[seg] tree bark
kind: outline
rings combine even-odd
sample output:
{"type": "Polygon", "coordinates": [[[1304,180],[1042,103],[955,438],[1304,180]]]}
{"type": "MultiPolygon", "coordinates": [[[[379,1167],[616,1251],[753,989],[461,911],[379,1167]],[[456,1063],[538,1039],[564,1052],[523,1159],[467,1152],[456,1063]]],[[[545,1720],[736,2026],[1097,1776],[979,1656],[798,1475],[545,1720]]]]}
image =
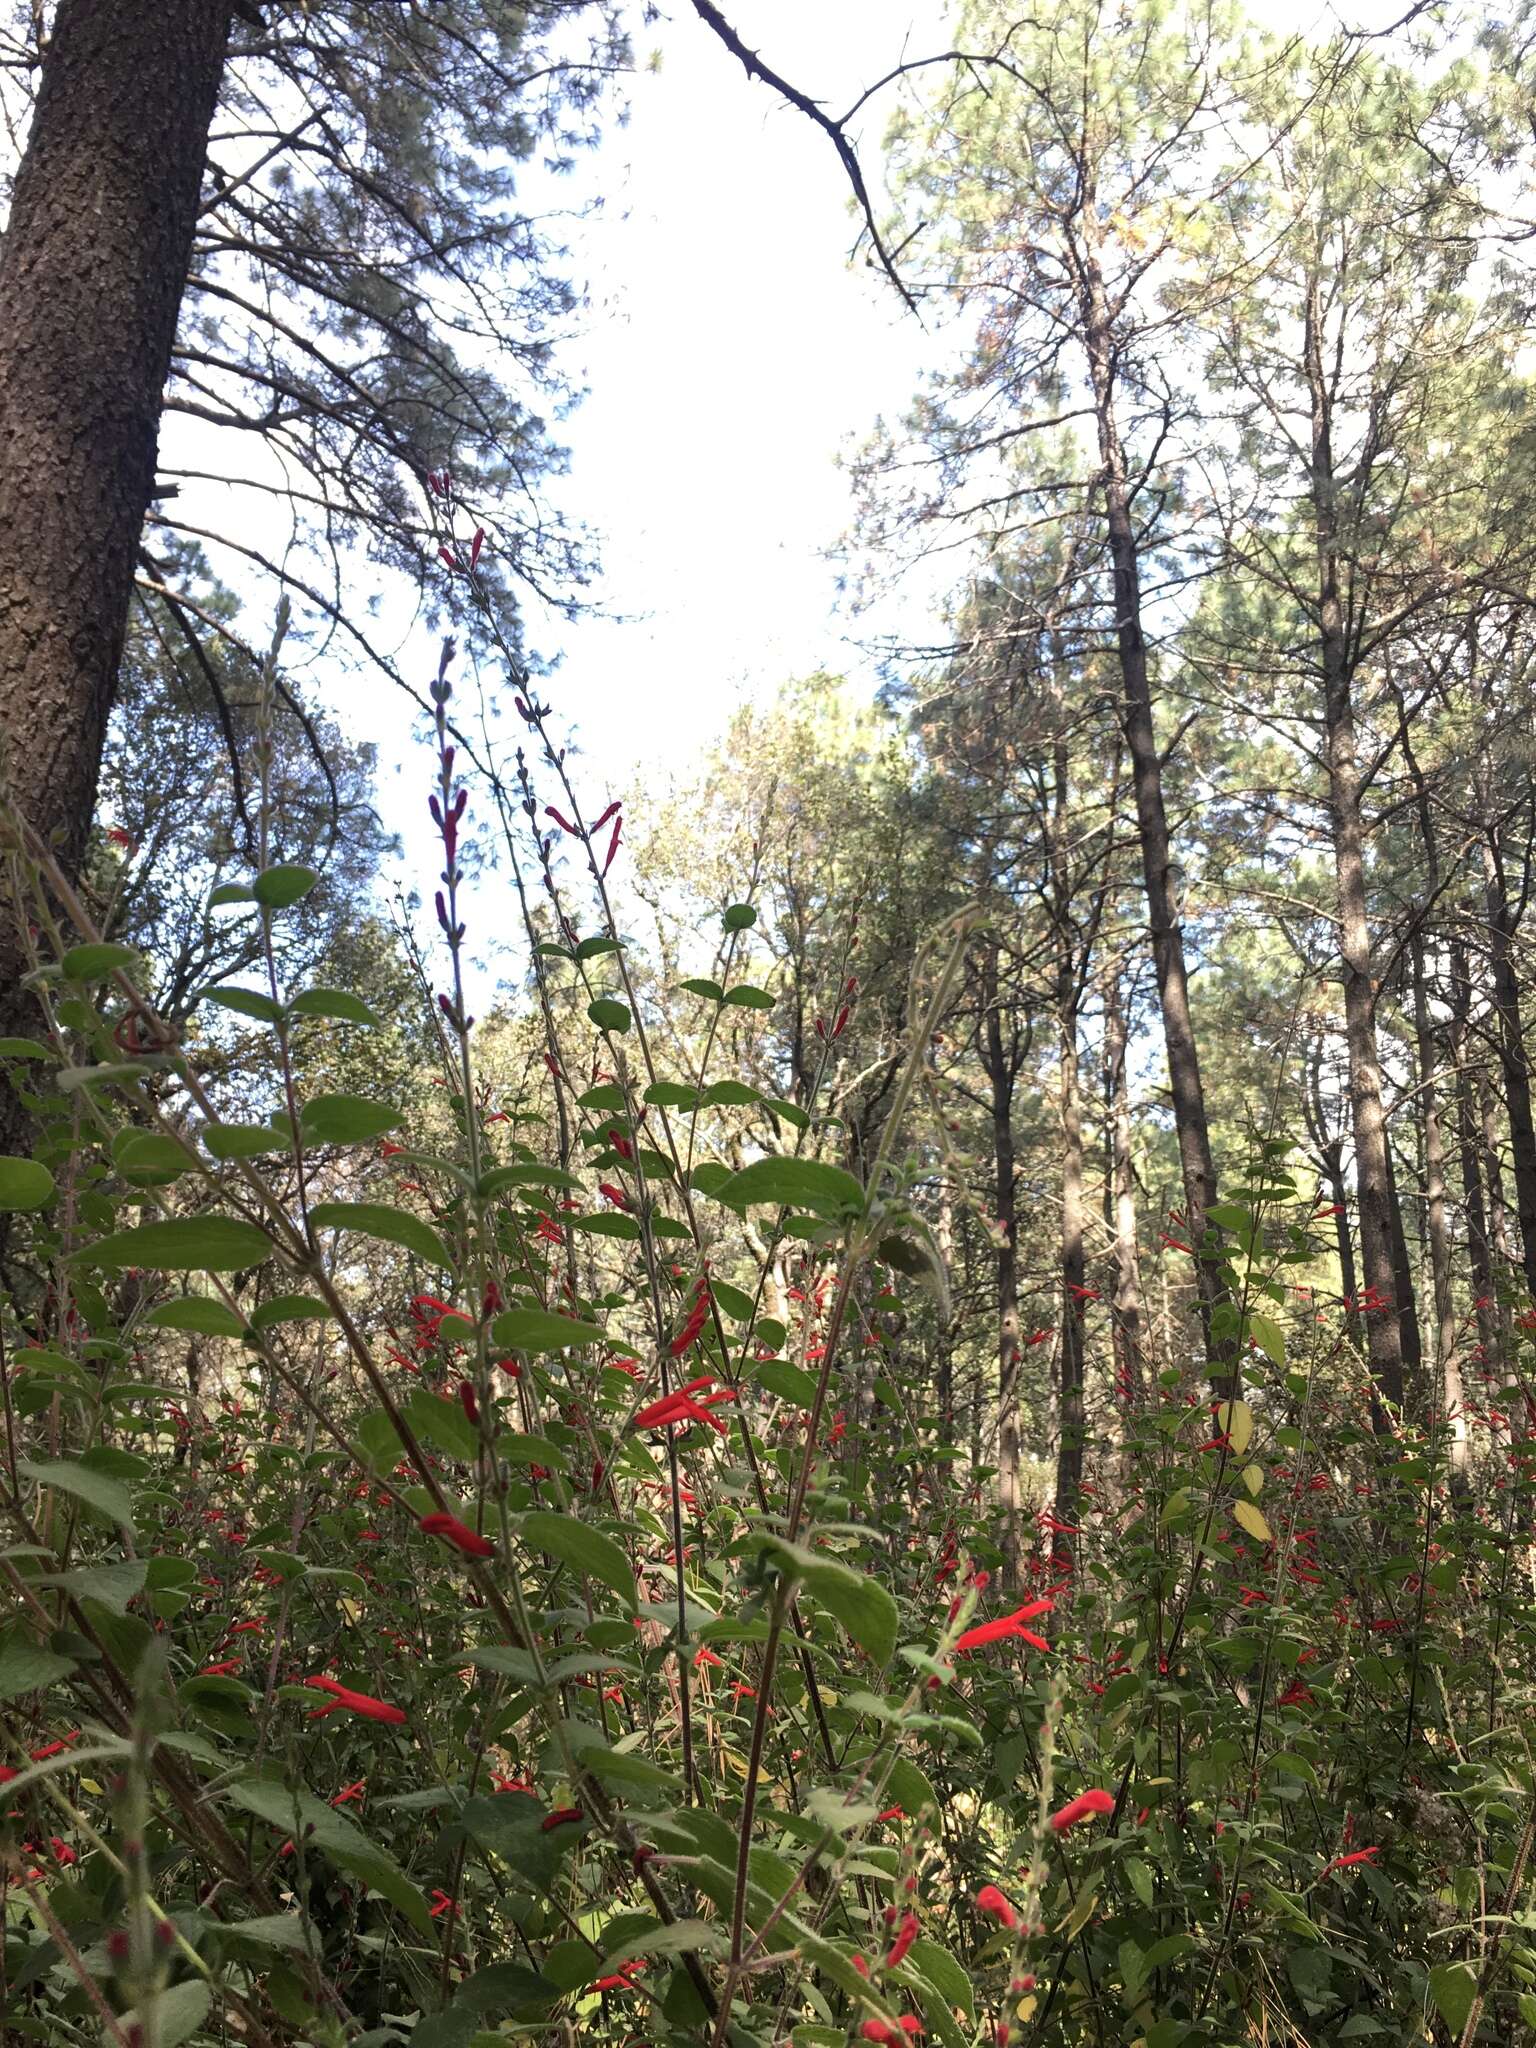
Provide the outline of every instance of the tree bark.
{"type": "MultiPolygon", "coordinates": [[[[9,797],[75,873],[87,843],[144,518],[153,489],[162,398],[190,259],[208,136],[224,66],[231,0],[59,0],[0,259],[0,781],[9,797]]],[[[0,1035],[26,1028],[31,1000],[17,987],[26,953],[9,904],[0,904],[0,1035]]],[[[0,1121],[15,1116],[14,1097],[6,1097],[0,1121]]]]}
{"type": "Polygon", "coordinates": [[[1004,1581],[1011,1591],[1018,1586],[1021,1552],[1020,1507],[1020,1441],[1018,1389],[1021,1354],[1021,1326],[1018,1295],[1016,1157],[1011,1115],[1016,1073],[1004,1042],[1000,1004],[997,949],[991,945],[984,958],[981,986],[983,1006],[983,1061],[990,1083],[995,1170],[996,1218],[1001,1234],[996,1253],[998,1376],[998,1489],[1003,1518],[1004,1581]]]}
{"type": "Polygon", "coordinates": [[[1217,1185],[1188,991],[1188,980],[1155,729],[1149,665],[1142,618],[1139,549],[1115,399],[1116,341],[1113,316],[1097,256],[1096,198],[1089,192],[1077,217],[1082,235],[1080,309],[1095,412],[1114,603],[1116,643],[1123,688],[1120,713],[1130,764],[1153,955],[1191,1247],[1194,1251],[1199,1309],[1208,1369],[1218,1391],[1230,1393],[1238,1354],[1235,1312],[1219,1261],[1204,1254],[1208,1212],[1217,1200],[1217,1185]],[[1230,1330],[1212,1317],[1219,1306],[1233,1313],[1230,1330]]]}
{"type": "Polygon", "coordinates": [[[1468,1044],[1470,1036],[1472,985],[1464,946],[1454,939],[1450,951],[1452,1010],[1450,1048],[1455,1085],[1457,1141],[1469,1265],[1474,1293],[1474,1315],[1478,1336],[1478,1357],[1485,1366],[1496,1360],[1498,1340],[1495,1286],[1481,1163],[1481,1129],[1476,1082],[1469,1065],[1468,1044]]]}
{"type": "Polygon", "coordinates": [[[1493,1002],[1498,1024],[1498,1037],[1521,1246],[1521,1264],[1528,1291],[1536,1301],[1536,1122],[1533,1117],[1530,1063],[1525,1044],[1513,955],[1516,921],[1510,905],[1499,832],[1491,820],[1491,804],[1484,797],[1485,832],[1483,848],[1484,893],[1487,921],[1493,1002]]]}
{"type": "Polygon", "coordinates": [[[1467,1442],[1452,1283],[1451,1254],[1446,1205],[1445,1162],[1435,1039],[1430,1019],[1423,943],[1415,938],[1410,955],[1413,984],[1414,1019],[1418,1058],[1418,1101],[1424,1138],[1425,1214],[1434,1302],[1435,1360],[1443,1416],[1448,1418],[1450,1466],[1453,1486],[1464,1486],[1467,1442]]]}
{"type": "MultiPolygon", "coordinates": [[[[1308,283],[1304,323],[1305,370],[1311,409],[1311,503],[1318,582],[1316,600],[1338,905],[1339,937],[1356,1173],[1362,1274],[1366,1291],[1364,1313],[1372,1375],[1382,1401],[1400,1410],[1405,1392],[1401,1317],[1413,1313],[1411,1273],[1395,1271],[1388,1139],[1375,1026],[1375,1001],[1365,878],[1361,784],[1352,692],[1352,670],[1341,581],[1339,520],[1332,442],[1331,392],[1323,358],[1322,314],[1316,278],[1308,283]]],[[[1377,1427],[1390,1427],[1390,1416],[1378,1405],[1377,1427]]]]}
{"type": "Polygon", "coordinates": [[[1059,1426],[1055,1511],[1058,1521],[1075,1530],[1083,1472],[1085,1432],[1084,1320],[1086,1312],[1086,1274],[1083,1145],[1077,1036],[1077,977],[1073,955],[1060,934],[1061,952],[1057,973],[1060,1109],[1062,1156],[1062,1211],[1060,1235],[1061,1307],[1059,1362],[1059,1426]]]}
{"type": "Polygon", "coordinates": [[[1130,1110],[1127,1074],[1127,1028],[1117,969],[1111,968],[1104,981],[1104,1082],[1106,1098],[1106,1208],[1114,1254],[1114,1274],[1112,1339],[1118,1392],[1127,1409],[1139,1407],[1144,1391],[1145,1369],[1142,1344],[1141,1289],[1130,1110]]]}

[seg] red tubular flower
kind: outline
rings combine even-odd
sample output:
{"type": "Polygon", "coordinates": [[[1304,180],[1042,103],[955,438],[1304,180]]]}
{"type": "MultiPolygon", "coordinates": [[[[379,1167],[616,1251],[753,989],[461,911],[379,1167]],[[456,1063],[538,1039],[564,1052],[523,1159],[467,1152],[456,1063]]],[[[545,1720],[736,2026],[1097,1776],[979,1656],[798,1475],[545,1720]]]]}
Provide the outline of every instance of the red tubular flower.
{"type": "Polygon", "coordinates": [[[696,1669],[706,1666],[723,1668],[723,1662],[721,1658],[706,1646],[702,1646],[698,1651],[693,1661],[696,1669]]]}
{"type": "Polygon", "coordinates": [[[552,819],[565,832],[570,836],[579,838],[582,836],[577,826],[565,818],[562,813],[552,806],[546,805],[545,814],[552,819]]]}
{"type": "Polygon", "coordinates": [[[615,821],[601,872],[605,878],[612,865],[618,851],[623,824],[622,816],[615,821]]]}
{"type": "Polygon", "coordinates": [[[1321,1875],[1326,1876],[1334,1871],[1369,1862],[1373,1863],[1380,1853],[1379,1845],[1374,1845],[1351,1853],[1339,1856],[1331,1860],[1325,1867],[1321,1875]]]}
{"type": "Polygon", "coordinates": [[[1007,1616],[999,1617],[967,1630],[958,1638],[955,1647],[958,1652],[965,1652],[1004,1639],[1019,1639],[1042,1651],[1047,1651],[1050,1646],[1045,1640],[1022,1625],[1027,1620],[1053,1610],[1053,1602],[1047,1598],[1041,1598],[1026,1604],[1007,1616]]]}
{"type": "Polygon", "coordinates": [[[421,1517],[418,1526],[426,1533],[439,1536],[466,1555],[475,1558],[488,1558],[495,1555],[495,1545],[471,1529],[458,1518],[440,1511],[421,1517]]]}
{"type": "Polygon", "coordinates": [[[885,1959],[885,1967],[894,1968],[902,1962],[919,1932],[919,1922],[914,1912],[909,1907],[902,1915],[895,1937],[885,1959]]]}
{"type": "Polygon", "coordinates": [[[623,1990],[633,1992],[636,1988],[632,1980],[636,1974],[646,1969],[647,1963],[643,1960],[620,1963],[616,1972],[598,1979],[593,1987],[600,1992],[623,1990]]]}
{"type": "Polygon", "coordinates": [[[458,1391],[459,1399],[469,1422],[477,1427],[480,1419],[478,1403],[474,1387],[469,1380],[461,1381],[458,1391]]]}
{"type": "Polygon", "coordinates": [[[361,1779],[345,1787],[328,1802],[335,1808],[355,1800],[359,1800],[365,1795],[366,1779],[361,1779]]]}
{"type": "Polygon", "coordinates": [[[577,1806],[569,1806],[553,1810],[540,1822],[541,1832],[549,1832],[560,1826],[583,1821],[585,1817],[582,1807],[577,1806]]]}
{"type": "Polygon", "coordinates": [[[440,1888],[434,1888],[432,1895],[434,1902],[429,1911],[429,1917],[436,1918],[446,1913],[451,1917],[457,1917],[458,1908],[450,1894],[440,1888]]]}
{"type": "Polygon", "coordinates": [[[620,811],[624,799],[619,799],[611,802],[598,818],[597,816],[589,830],[594,835],[620,811]]]}
{"type": "Polygon", "coordinates": [[[477,566],[485,538],[485,529],[477,528],[471,543],[469,563],[472,572],[477,566]]]}
{"type": "Polygon", "coordinates": [[[876,1825],[894,1820],[906,1818],[903,1807],[898,1804],[886,1809],[876,1817],[876,1825]]]}
{"type": "Polygon", "coordinates": [[[616,1207],[627,1210],[630,1206],[629,1198],[623,1189],[609,1182],[599,1182],[599,1192],[603,1198],[616,1207]]]}
{"type": "Polygon", "coordinates": [[[1106,1815],[1113,1812],[1115,1802],[1113,1796],[1105,1790],[1096,1788],[1079,1795],[1050,1817],[1050,1825],[1055,1832],[1063,1833],[1084,1819],[1096,1815],[1106,1815]]]}
{"type": "Polygon", "coordinates": [[[211,1664],[202,1668],[198,1675],[203,1676],[220,1676],[227,1675],[239,1669],[241,1660],[237,1658],[211,1664]]]}
{"type": "Polygon", "coordinates": [[[325,1718],[338,1711],[348,1711],[375,1722],[393,1725],[405,1725],[408,1718],[404,1710],[392,1704],[353,1690],[328,1677],[316,1675],[305,1679],[305,1686],[324,1691],[334,1696],[333,1704],[316,1709],[308,1718],[313,1719],[325,1718]]]}
{"type": "Polygon", "coordinates": [[[440,559],[451,572],[457,572],[460,566],[456,555],[445,546],[440,546],[438,552],[440,559]]]}
{"type": "Polygon", "coordinates": [[[707,1283],[701,1281],[693,1304],[682,1328],[669,1347],[671,1356],[679,1357],[689,1349],[699,1336],[706,1322],[711,1304],[711,1299],[707,1283]]]}
{"type": "Polygon", "coordinates": [[[980,1889],[975,1896],[974,1904],[979,1912],[997,1919],[1002,1927],[1010,1931],[1017,1930],[1018,1918],[1015,1908],[1002,1891],[995,1884],[988,1884],[980,1889]]]}

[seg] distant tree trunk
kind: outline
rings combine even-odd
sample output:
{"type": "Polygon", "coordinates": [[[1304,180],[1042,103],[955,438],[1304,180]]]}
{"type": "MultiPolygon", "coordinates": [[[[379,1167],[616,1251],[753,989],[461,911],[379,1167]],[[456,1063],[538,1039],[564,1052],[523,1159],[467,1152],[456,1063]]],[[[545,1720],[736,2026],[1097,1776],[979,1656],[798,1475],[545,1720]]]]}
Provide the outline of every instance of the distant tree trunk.
{"type": "MultiPolygon", "coordinates": [[[[231,0],[60,0],[46,47],[30,134],[19,168],[0,261],[0,763],[10,797],[74,872],[87,843],[108,716],[112,705],[144,516],[153,490],[162,399],[190,257],[209,128],[223,71],[231,0]]],[[[0,1036],[27,1028],[31,1000],[17,987],[26,954],[8,904],[0,903],[0,1036]]],[[[15,1118],[14,1097],[3,1091],[0,1124],[15,1118]]]]}
{"type": "Polygon", "coordinates": [[[1410,952],[1418,1075],[1419,1120],[1424,1136],[1425,1214],[1435,1318],[1435,1361],[1444,1415],[1449,1419],[1452,1484],[1459,1487],[1464,1483],[1467,1449],[1452,1283],[1451,1254],[1446,1207],[1445,1165],[1435,1040],[1429,1013],[1423,941],[1415,939],[1410,952]]]}
{"type": "Polygon", "coordinates": [[[1219,1262],[1202,1256],[1208,1213],[1218,1196],[1198,1054],[1189,1002],[1187,972],[1162,783],[1162,761],[1156,739],[1150,674],[1143,626],[1138,538],[1115,401],[1116,343],[1114,320],[1097,254],[1097,199],[1089,192],[1078,217],[1083,236],[1081,314],[1095,412],[1114,600],[1116,644],[1123,686],[1120,713],[1129,758],[1171,1097],[1208,1370],[1218,1391],[1230,1391],[1237,1355],[1235,1334],[1213,1329],[1212,1310],[1230,1300],[1219,1262]]]}
{"type": "Polygon", "coordinates": [[[1018,1410],[1021,1327],[1018,1295],[1016,1161],[1012,1114],[1016,1070],[1005,1046],[1000,1004],[997,948],[987,948],[981,978],[983,1061],[990,1082],[995,1170],[996,1218],[1001,1235],[996,1254],[998,1377],[998,1489],[1003,1518],[1004,1577],[1010,1590],[1018,1586],[1021,1551],[1020,1528],[1020,1432],[1018,1410]]]}
{"type": "Polygon", "coordinates": [[[1415,1307],[1416,1292],[1404,1221],[1403,1205],[1399,1194],[1395,1156],[1390,1141],[1387,1150],[1390,1237],[1393,1278],[1393,1307],[1404,1370],[1405,1392],[1411,1401],[1422,1392],[1422,1345],[1415,1307]]]}
{"type": "Polygon", "coordinates": [[[1106,1101],[1106,1215],[1113,1245],[1114,1271],[1112,1339],[1118,1392],[1128,1408],[1138,1408],[1144,1395],[1145,1369],[1142,1348],[1141,1288],[1131,1122],[1127,1073],[1127,1030],[1117,971],[1113,966],[1104,978],[1104,1082],[1106,1101]]]}
{"type": "Polygon", "coordinates": [[[1080,1097],[1075,963],[1067,953],[1058,972],[1059,1081],[1062,1158],[1062,1212],[1060,1238],[1061,1306],[1059,1361],[1059,1429],[1055,1505],[1058,1521],[1075,1528],[1083,1470],[1085,1427],[1084,1380],[1084,1332],[1086,1273],[1082,1119],[1080,1097]]]}
{"type": "Polygon", "coordinates": [[[1486,794],[1482,792],[1485,822],[1483,853],[1484,884],[1493,1002],[1498,1024],[1498,1040],[1511,1145],[1511,1159],[1521,1240],[1521,1263],[1528,1291],[1536,1301],[1536,1124],[1533,1119],[1530,1067],[1520,1014],[1519,989],[1513,962],[1516,921],[1509,902],[1500,837],[1486,794]]]}
{"type": "MultiPolygon", "coordinates": [[[[1365,1318],[1372,1375],[1381,1398],[1400,1409],[1405,1391],[1401,1317],[1413,1314],[1411,1273],[1394,1268],[1390,1160],[1375,1024],[1375,1002],[1364,864],[1364,831],[1349,644],[1340,573],[1340,536],[1331,430],[1332,391],[1324,361],[1320,288],[1314,277],[1307,289],[1304,328],[1305,369],[1311,405],[1311,499],[1318,578],[1317,603],[1345,1016],[1363,1280],[1369,1297],[1392,1304],[1391,1312],[1367,1308],[1365,1318]]],[[[1375,1410],[1378,1428],[1391,1427],[1379,1404],[1375,1410]]]]}
{"type": "Polygon", "coordinates": [[[1321,1046],[1309,1061],[1304,1111],[1316,1151],[1317,1166],[1326,1186],[1332,1210],[1347,1326],[1356,1340],[1359,1336],[1358,1283],[1348,1209],[1348,1192],[1343,1165],[1344,1141],[1333,1134],[1323,1101],[1321,1074],[1321,1046]]]}
{"type": "Polygon", "coordinates": [[[1470,1033],[1472,985],[1464,946],[1454,940],[1450,949],[1452,1011],[1450,1045],[1455,1082],[1457,1141],[1470,1273],[1474,1292],[1474,1314],[1481,1356],[1485,1364],[1494,1357],[1498,1336],[1494,1276],[1481,1164],[1481,1123],[1476,1082],[1469,1065],[1468,1044],[1470,1033]]]}
{"type": "MultiPolygon", "coordinates": [[[[938,1330],[937,1395],[940,1417],[940,1442],[947,1446],[954,1441],[954,1354],[955,1324],[948,1315],[940,1319],[938,1330]]],[[[950,1183],[946,1177],[941,1186],[935,1235],[936,1245],[946,1276],[952,1274],[954,1262],[954,1205],[950,1183]]]]}

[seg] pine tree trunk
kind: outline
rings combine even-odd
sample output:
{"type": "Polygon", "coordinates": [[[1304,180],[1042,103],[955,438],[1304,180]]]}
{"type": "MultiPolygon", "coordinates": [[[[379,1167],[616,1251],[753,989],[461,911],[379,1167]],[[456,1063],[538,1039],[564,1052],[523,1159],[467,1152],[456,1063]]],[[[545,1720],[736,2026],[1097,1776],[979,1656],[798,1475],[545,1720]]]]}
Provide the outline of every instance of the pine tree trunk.
{"type": "Polygon", "coordinates": [[[1139,550],[1115,402],[1115,327],[1096,253],[1097,221],[1091,194],[1078,215],[1085,246],[1081,267],[1083,335],[1093,393],[1114,601],[1116,645],[1123,686],[1120,713],[1130,764],[1149,922],[1190,1241],[1194,1247],[1199,1309],[1208,1369],[1218,1392],[1230,1392],[1237,1355],[1234,1332],[1213,1328],[1213,1310],[1231,1304],[1219,1261],[1201,1256],[1209,1211],[1218,1197],[1201,1074],[1189,1000],[1187,971],[1162,783],[1162,763],[1156,739],[1150,675],[1142,617],[1139,550]]]}
{"type": "Polygon", "coordinates": [[[1083,1474],[1085,1429],[1084,1372],[1084,1319],[1086,1311],[1086,1272],[1082,1126],[1077,1039],[1076,975],[1071,955],[1064,949],[1057,987],[1062,1165],[1062,1210],[1060,1240],[1061,1310],[1059,1361],[1059,1428],[1055,1510],[1058,1521],[1075,1529],[1083,1474]]]}
{"type": "Polygon", "coordinates": [[[996,1252],[998,1375],[998,1491],[1003,1517],[1004,1579],[1010,1590],[1018,1587],[1021,1557],[1020,1436],[1018,1409],[1021,1327],[1018,1297],[1016,1163],[1012,1118],[1014,1071],[1004,1046],[995,948],[988,948],[982,976],[984,1062],[990,1082],[995,1170],[996,1219],[1002,1236],[996,1252]]]}
{"type": "Polygon", "coordinates": [[[1417,1050],[1419,1115],[1424,1138],[1425,1216],[1434,1304],[1435,1362],[1443,1415],[1449,1418],[1452,1485],[1460,1487],[1464,1481],[1467,1447],[1452,1281],[1451,1254],[1446,1205],[1445,1165],[1435,1042],[1429,1013],[1423,941],[1415,939],[1410,951],[1417,1050]]]}
{"type": "Polygon", "coordinates": [[[1497,1342],[1494,1277],[1481,1166],[1481,1134],[1476,1085],[1469,1066],[1468,1041],[1470,1033],[1472,985],[1464,946],[1453,941],[1450,954],[1452,1012],[1450,1046],[1455,1082],[1457,1142],[1469,1266],[1474,1295],[1474,1309],[1479,1354],[1485,1365],[1495,1357],[1497,1342]]]}
{"type": "Polygon", "coordinates": [[[1127,1076],[1127,1030],[1117,970],[1113,969],[1104,978],[1104,1056],[1106,1103],[1106,1205],[1114,1254],[1113,1343],[1117,1385],[1120,1397],[1128,1409],[1138,1408],[1144,1395],[1145,1369],[1142,1347],[1141,1288],[1130,1109],[1127,1076]]]}
{"type": "MultiPolygon", "coordinates": [[[[1355,1155],[1362,1275],[1366,1291],[1365,1321],[1372,1373],[1380,1398],[1400,1410],[1404,1393],[1402,1318],[1413,1314],[1411,1274],[1395,1270],[1390,1162],[1375,1023],[1375,1000],[1365,878],[1361,784],[1351,685],[1351,666],[1340,577],[1338,516],[1331,433],[1331,394],[1324,363],[1318,287],[1314,279],[1308,286],[1304,335],[1305,367],[1311,405],[1311,494],[1318,579],[1317,616],[1322,672],[1348,1065],[1355,1155]]],[[[1390,1418],[1377,1407],[1378,1427],[1390,1427],[1390,1418]]]]}
{"type": "MultiPolygon", "coordinates": [[[[86,848],[107,721],[113,700],[143,521],[153,489],[161,405],[192,247],[209,128],[223,71],[231,0],[60,0],[44,59],[31,129],[17,176],[0,263],[0,755],[11,797],[73,873],[86,848]]],[[[31,1001],[16,985],[26,956],[8,904],[0,904],[0,1036],[29,1028],[31,1001]]],[[[6,1090],[0,1120],[15,1114],[6,1090]]]]}
{"type": "MultiPolygon", "coordinates": [[[[1483,851],[1484,887],[1493,1001],[1498,1023],[1498,1040],[1511,1145],[1511,1161],[1521,1242],[1521,1264],[1529,1294],[1536,1300],[1536,1123],[1533,1118],[1530,1064],[1525,1045],[1513,955],[1515,920],[1509,901],[1497,826],[1486,824],[1483,851]]],[[[1484,817],[1490,819],[1491,809],[1484,793],[1484,817]]]]}

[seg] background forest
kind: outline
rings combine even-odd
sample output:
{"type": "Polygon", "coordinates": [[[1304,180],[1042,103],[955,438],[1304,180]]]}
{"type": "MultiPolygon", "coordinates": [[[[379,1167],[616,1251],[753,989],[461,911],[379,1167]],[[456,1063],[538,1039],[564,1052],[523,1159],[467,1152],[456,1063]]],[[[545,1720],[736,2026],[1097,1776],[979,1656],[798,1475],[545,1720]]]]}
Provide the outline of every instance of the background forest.
{"type": "Polygon", "coordinates": [[[652,707],[680,736],[672,783],[612,788],[572,743],[559,633],[602,588],[561,447],[580,299],[554,198],[616,120],[651,22],[579,0],[4,0],[0,84],[13,168],[0,270],[0,1871],[0,2039],[96,2048],[482,2048],[516,2039],[742,2048],[1100,2048],[1536,2041],[1536,1140],[1529,991],[1536,870],[1535,14],[1417,5],[1391,24],[1295,26],[1210,0],[963,0],[929,46],[871,50],[865,95],[844,114],[710,0],[676,11],[815,140],[870,284],[932,339],[931,372],[899,416],[855,418],[841,574],[884,679],[793,674],[693,750],[684,698],[652,707]],[[343,708],[393,692],[415,706],[416,753],[392,759],[343,708]]]}

